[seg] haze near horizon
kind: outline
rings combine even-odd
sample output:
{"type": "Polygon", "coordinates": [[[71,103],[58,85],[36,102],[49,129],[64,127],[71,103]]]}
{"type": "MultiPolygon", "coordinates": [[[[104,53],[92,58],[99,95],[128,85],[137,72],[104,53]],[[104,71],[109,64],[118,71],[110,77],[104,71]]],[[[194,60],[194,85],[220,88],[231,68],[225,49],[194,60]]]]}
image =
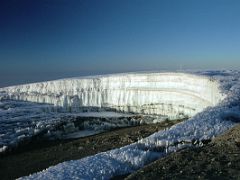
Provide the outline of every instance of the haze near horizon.
{"type": "Polygon", "coordinates": [[[58,0],[5,0],[1,2],[0,11],[0,87],[31,82],[42,81],[75,76],[114,73],[134,71],[191,69],[239,69],[240,65],[239,57],[240,39],[239,8],[240,2],[236,0],[227,1],[223,0],[204,0],[200,1],[186,0],[181,1],[175,0],[150,0],[118,0],[114,1],[108,0],[96,1],[58,0]]]}

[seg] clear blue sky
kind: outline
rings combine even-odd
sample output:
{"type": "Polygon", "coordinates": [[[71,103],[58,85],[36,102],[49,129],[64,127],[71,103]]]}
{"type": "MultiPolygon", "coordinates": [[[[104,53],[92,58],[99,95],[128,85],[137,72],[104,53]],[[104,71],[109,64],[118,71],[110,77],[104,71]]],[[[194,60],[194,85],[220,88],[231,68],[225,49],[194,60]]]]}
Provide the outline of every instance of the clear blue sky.
{"type": "Polygon", "coordinates": [[[175,70],[180,68],[187,69],[240,69],[240,1],[236,0],[4,0],[0,4],[0,86],[60,78],[64,77],[95,74],[101,74],[119,72],[149,70],[175,70]]]}

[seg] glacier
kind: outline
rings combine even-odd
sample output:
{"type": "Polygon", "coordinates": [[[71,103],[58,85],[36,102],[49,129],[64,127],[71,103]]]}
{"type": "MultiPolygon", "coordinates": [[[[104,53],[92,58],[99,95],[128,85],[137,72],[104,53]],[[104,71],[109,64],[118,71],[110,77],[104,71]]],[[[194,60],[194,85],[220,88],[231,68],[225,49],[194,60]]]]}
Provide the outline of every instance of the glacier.
{"type": "Polygon", "coordinates": [[[190,117],[201,111],[206,107],[215,105],[224,98],[224,94],[219,91],[218,82],[206,77],[192,74],[176,73],[131,73],[127,74],[122,74],[101,76],[65,79],[53,81],[29,84],[4,88],[0,90],[8,95],[9,99],[22,100],[26,101],[51,104],[55,107],[61,107],[70,112],[79,112],[85,108],[83,107],[101,109],[110,109],[118,111],[146,114],[167,115],[171,119],[177,119],[185,116],[190,117]]]}
{"type": "Polygon", "coordinates": [[[74,78],[38,83],[8,87],[0,89],[2,99],[10,99],[52,104],[54,110],[58,111],[58,108],[62,108],[68,112],[81,112],[89,108],[105,110],[113,110],[125,112],[159,115],[167,115],[170,119],[174,119],[184,117],[191,117],[186,121],[178,124],[166,130],[157,132],[146,138],[142,139],[137,142],[121,148],[112,150],[77,160],[64,162],[37,173],[20,179],[109,179],[115,176],[126,174],[133,172],[147,164],[170,153],[192,146],[203,146],[202,142],[213,138],[231,128],[240,122],[240,71],[221,70],[223,71],[205,71],[171,72],[129,73],[110,75],[79,78],[74,78]]]}

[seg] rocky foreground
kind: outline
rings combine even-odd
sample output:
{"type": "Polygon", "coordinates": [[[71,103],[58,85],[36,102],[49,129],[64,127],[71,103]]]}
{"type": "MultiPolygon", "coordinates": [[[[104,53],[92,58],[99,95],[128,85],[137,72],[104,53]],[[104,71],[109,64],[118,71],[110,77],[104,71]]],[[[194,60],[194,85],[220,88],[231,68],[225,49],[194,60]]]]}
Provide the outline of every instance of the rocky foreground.
{"type": "Polygon", "coordinates": [[[1,156],[0,159],[0,175],[1,179],[14,179],[22,176],[26,176],[32,173],[40,171],[49,167],[65,161],[80,159],[87,156],[93,155],[97,153],[106,151],[111,149],[118,148],[130,144],[150,135],[155,132],[166,129],[175,124],[181,122],[179,119],[175,121],[165,121],[161,123],[145,125],[138,126],[125,128],[114,130],[100,134],[87,137],[81,138],[75,140],[55,141],[39,141],[33,142],[27,145],[22,145],[12,152],[1,156]]]}
{"type": "MultiPolygon", "coordinates": [[[[74,140],[62,141],[40,141],[22,146],[12,152],[1,156],[0,161],[0,177],[3,179],[13,179],[33,173],[64,161],[78,159],[101,152],[120,147],[137,141],[142,138],[146,137],[153,133],[170,127],[180,121],[166,121],[161,123],[120,129],[92,136],[74,140]]],[[[114,179],[217,179],[240,179],[240,125],[237,125],[226,133],[216,138],[207,144],[204,144],[203,147],[197,148],[185,149],[169,155],[148,165],[136,172],[130,175],[126,175],[113,178],[114,179]]]]}
{"type": "Polygon", "coordinates": [[[171,154],[166,157],[161,159],[154,162],[134,173],[125,178],[129,180],[132,179],[240,179],[240,125],[238,125],[233,128],[221,136],[217,137],[209,143],[200,148],[187,149],[171,154]]]}

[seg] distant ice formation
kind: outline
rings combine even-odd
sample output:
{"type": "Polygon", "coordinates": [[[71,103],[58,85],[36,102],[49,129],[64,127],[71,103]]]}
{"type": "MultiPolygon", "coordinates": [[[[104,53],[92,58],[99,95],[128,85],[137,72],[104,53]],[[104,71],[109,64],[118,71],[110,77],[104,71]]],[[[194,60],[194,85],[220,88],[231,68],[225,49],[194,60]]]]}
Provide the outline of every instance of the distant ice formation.
{"type": "Polygon", "coordinates": [[[190,117],[201,111],[206,107],[215,105],[223,99],[224,95],[220,92],[218,83],[212,79],[205,76],[181,73],[131,73],[129,74],[124,74],[78,78],[65,79],[53,81],[38,83],[16,86],[0,89],[0,91],[7,93],[10,99],[52,104],[56,107],[63,107],[66,111],[77,112],[82,110],[85,108],[90,108],[111,109],[119,111],[147,114],[167,115],[171,119],[190,117]]]}

